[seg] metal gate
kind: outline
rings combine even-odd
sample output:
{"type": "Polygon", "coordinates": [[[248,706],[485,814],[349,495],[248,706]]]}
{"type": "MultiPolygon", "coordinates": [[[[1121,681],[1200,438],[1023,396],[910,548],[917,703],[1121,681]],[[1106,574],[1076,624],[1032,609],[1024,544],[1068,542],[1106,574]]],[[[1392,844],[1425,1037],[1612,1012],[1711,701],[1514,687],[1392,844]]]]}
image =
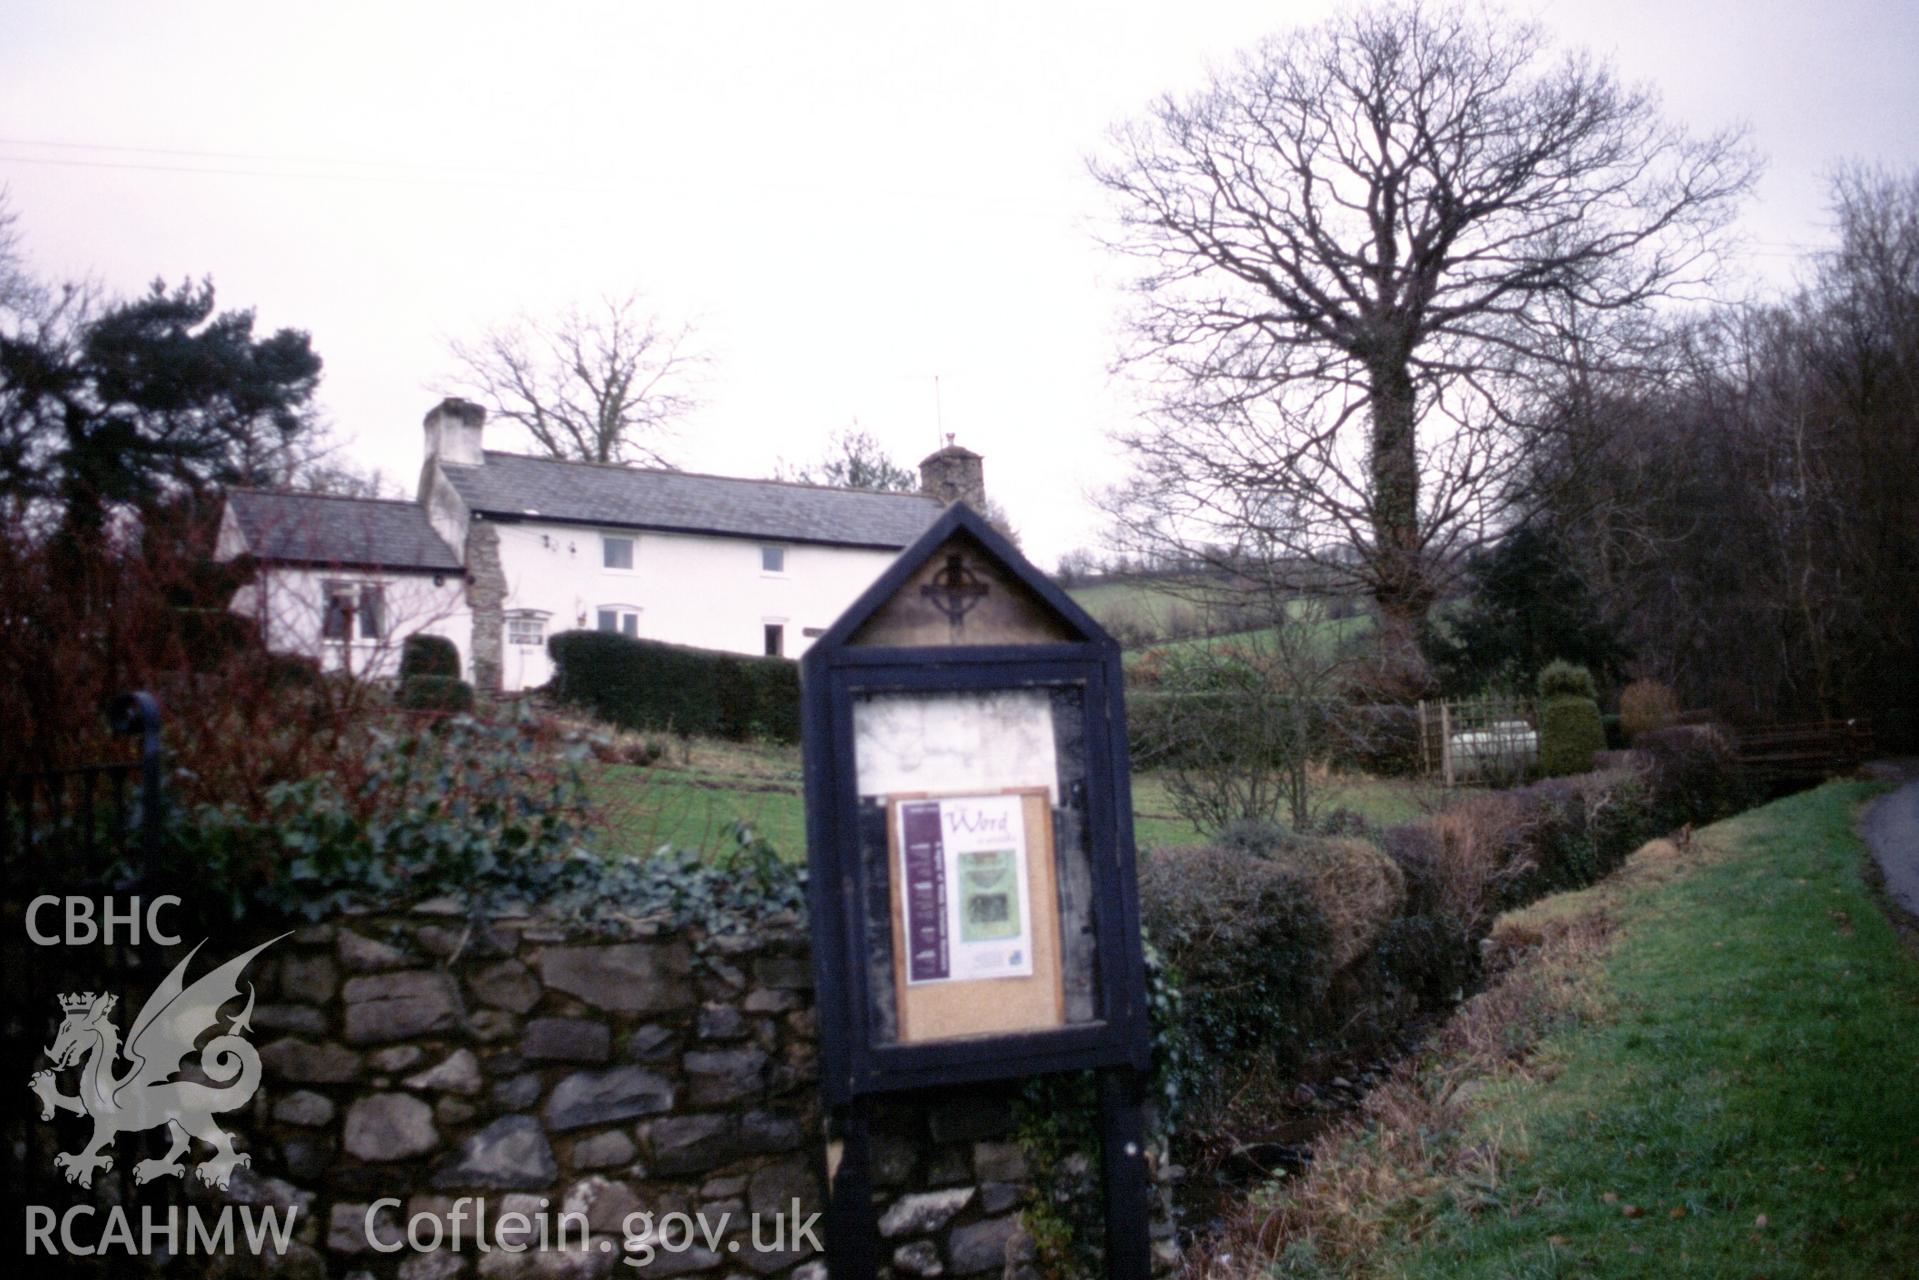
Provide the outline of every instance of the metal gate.
{"type": "MultiPolygon", "coordinates": [[[[0,1051],[7,1195],[6,1233],[24,1253],[28,1216],[37,1205],[59,1216],[82,1204],[93,1206],[91,1236],[111,1206],[123,1207],[137,1228],[145,1208],[164,1216],[183,1192],[176,1179],[162,1178],[137,1187],[131,1172],[136,1160],[165,1150],[163,1134],[123,1135],[110,1167],[93,1175],[90,1189],[72,1184],[54,1164],[56,1153],[81,1149],[92,1127],[87,1117],[60,1112],[43,1120],[41,1101],[27,1089],[33,1074],[52,1066],[45,1055],[64,1017],[60,997],[77,992],[114,993],[122,1010],[137,1010],[167,971],[163,949],[126,916],[137,897],[144,909],[167,889],[161,859],[164,819],[159,709],[150,694],[132,693],[116,697],[106,713],[113,730],[138,744],[125,759],[0,777],[0,855],[8,888],[0,914],[0,1051]],[[91,923],[91,941],[75,945],[76,921],[91,923]]],[[[30,1274],[136,1275],[152,1266],[138,1258],[33,1258],[30,1274]]]]}

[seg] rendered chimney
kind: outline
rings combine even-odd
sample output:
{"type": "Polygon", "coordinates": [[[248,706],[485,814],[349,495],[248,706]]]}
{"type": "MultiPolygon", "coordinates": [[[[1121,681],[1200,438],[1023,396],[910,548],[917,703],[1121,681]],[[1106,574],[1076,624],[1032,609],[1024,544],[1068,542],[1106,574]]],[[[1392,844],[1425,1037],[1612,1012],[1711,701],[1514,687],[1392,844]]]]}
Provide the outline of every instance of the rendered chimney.
{"type": "Polygon", "coordinates": [[[985,504],[982,456],[955,443],[950,432],[945,446],[922,460],[919,464],[923,493],[948,505],[961,500],[977,511],[983,511],[985,504]]]}
{"type": "Polygon", "coordinates": [[[424,423],[426,453],[429,457],[438,456],[443,463],[459,465],[484,465],[482,439],[486,410],[481,406],[457,397],[448,397],[426,415],[424,423]]]}

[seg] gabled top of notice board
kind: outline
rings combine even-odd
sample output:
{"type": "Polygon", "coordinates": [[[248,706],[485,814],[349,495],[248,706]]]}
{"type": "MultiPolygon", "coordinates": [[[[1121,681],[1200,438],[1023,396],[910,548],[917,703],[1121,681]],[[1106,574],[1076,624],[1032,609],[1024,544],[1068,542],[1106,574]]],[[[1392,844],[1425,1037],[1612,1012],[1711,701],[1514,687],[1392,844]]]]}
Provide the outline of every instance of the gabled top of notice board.
{"type": "Polygon", "coordinates": [[[823,657],[840,648],[991,646],[1091,643],[1113,645],[1110,635],[974,509],[957,502],[916,540],[807,652],[823,657]]]}

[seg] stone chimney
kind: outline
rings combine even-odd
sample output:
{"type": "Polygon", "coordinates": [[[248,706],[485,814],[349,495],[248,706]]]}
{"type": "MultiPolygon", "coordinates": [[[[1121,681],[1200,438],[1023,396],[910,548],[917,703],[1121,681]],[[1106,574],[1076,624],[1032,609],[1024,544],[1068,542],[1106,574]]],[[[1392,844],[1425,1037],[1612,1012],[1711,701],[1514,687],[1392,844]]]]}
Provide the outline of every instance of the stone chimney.
{"type": "Polygon", "coordinates": [[[984,512],[985,500],[982,456],[956,444],[950,432],[945,446],[922,460],[919,464],[923,493],[948,505],[962,500],[976,511],[984,512]]]}
{"type": "Polygon", "coordinates": [[[424,419],[425,447],[428,458],[437,457],[444,463],[459,465],[484,465],[482,437],[486,411],[484,407],[457,397],[448,397],[428,413],[424,419]]]}

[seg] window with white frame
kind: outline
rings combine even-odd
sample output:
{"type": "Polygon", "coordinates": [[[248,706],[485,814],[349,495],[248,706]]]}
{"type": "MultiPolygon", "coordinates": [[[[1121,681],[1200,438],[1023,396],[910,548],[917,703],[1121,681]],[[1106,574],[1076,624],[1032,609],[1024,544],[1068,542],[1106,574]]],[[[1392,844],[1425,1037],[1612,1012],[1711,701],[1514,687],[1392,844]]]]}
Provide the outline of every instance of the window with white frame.
{"type": "Polygon", "coordinates": [[[524,611],[507,615],[505,622],[507,643],[512,646],[537,648],[543,646],[545,639],[544,631],[547,615],[536,611],[524,611]]]}
{"type": "Polygon", "coordinates": [[[609,535],[602,535],[603,567],[609,570],[630,571],[634,568],[635,550],[635,539],[630,536],[609,535]]]}
{"type": "Polygon", "coordinates": [[[638,638],[640,610],[636,606],[616,605],[604,605],[596,610],[596,628],[601,631],[616,633],[638,638]]]}
{"type": "Polygon", "coordinates": [[[786,572],[785,563],[786,547],[774,545],[763,545],[761,549],[762,573],[772,575],[782,575],[786,572]]]}
{"type": "Polygon", "coordinates": [[[763,647],[764,655],[770,657],[784,657],[784,624],[779,622],[765,622],[763,626],[763,647]]]}
{"type": "Polygon", "coordinates": [[[327,640],[346,641],[356,638],[364,640],[379,640],[385,637],[384,598],[382,584],[374,583],[328,580],[323,583],[324,606],[321,635],[327,640]]]}

